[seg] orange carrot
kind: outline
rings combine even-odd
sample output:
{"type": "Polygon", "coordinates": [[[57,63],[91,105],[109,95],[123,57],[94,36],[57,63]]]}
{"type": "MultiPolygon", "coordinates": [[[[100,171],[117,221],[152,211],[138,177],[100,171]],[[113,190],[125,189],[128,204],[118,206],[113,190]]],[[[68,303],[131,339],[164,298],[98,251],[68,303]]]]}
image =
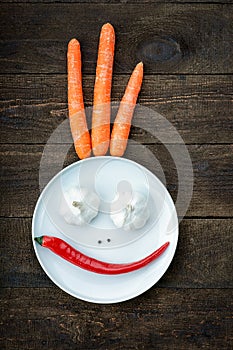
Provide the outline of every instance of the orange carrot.
{"type": "Polygon", "coordinates": [[[101,156],[106,154],[108,150],[110,139],[110,115],[111,107],[110,103],[111,95],[112,75],[115,41],[115,36],[114,29],[111,24],[107,23],[102,27],[100,35],[98,53],[98,57],[96,69],[96,76],[94,90],[93,115],[92,116],[92,144],[93,152],[95,156],[101,156]]]}
{"type": "Polygon", "coordinates": [[[131,122],[138,95],[141,88],[142,81],[143,77],[143,64],[141,61],[135,68],[130,78],[128,83],[123,97],[121,101],[117,115],[115,119],[111,136],[110,149],[110,154],[113,156],[122,156],[126,150],[129,133],[130,132],[131,122]]]}
{"type": "Polygon", "coordinates": [[[72,135],[74,142],[75,149],[80,159],[81,159],[91,156],[91,140],[89,132],[87,127],[86,118],[84,107],[82,84],[81,62],[81,58],[80,43],[75,39],[73,39],[69,42],[68,47],[67,57],[68,63],[68,103],[70,126],[72,135]]]}

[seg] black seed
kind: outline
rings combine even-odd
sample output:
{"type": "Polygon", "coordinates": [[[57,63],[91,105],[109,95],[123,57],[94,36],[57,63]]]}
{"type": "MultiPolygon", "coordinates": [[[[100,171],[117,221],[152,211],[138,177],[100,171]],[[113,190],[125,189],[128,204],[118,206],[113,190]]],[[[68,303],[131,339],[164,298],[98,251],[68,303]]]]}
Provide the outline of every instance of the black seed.
{"type": "Polygon", "coordinates": [[[112,240],[109,238],[108,237],[107,242],[110,242],[112,240]]]}
{"type": "Polygon", "coordinates": [[[102,242],[103,241],[99,240],[98,243],[101,244],[102,242]]]}

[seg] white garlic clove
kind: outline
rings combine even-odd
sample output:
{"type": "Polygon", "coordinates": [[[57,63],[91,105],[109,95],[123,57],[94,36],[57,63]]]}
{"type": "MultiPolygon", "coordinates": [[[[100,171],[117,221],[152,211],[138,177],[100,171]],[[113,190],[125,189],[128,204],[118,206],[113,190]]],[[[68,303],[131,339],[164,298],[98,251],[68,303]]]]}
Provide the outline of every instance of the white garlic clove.
{"type": "Polygon", "coordinates": [[[90,223],[97,215],[98,213],[100,202],[99,198],[95,192],[90,191],[86,188],[81,188],[73,187],[64,193],[64,198],[61,204],[60,213],[68,224],[77,225],[79,226],[90,223]]]}
{"type": "Polygon", "coordinates": [[[111,209],[111,214],[110,216],[112,220],[116,227],[121,228],[127,231],[132,230],[140,229],[145,225],[149,218],[150,214],[148,207],[148,198],[141,193],[135,191],[132,194],[130,199],[127,203],[123,203],[121,208],[118,207],[118,211],[116,211],[116,206],[115,204],[117,199],[119,201],[120,193],[116,198],[112,204],[111,209]]]}

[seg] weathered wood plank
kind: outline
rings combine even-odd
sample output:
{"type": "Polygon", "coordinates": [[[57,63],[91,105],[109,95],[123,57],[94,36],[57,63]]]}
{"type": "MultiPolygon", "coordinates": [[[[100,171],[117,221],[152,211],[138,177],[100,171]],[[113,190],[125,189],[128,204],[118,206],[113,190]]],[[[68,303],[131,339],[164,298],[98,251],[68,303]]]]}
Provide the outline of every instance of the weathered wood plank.
{"type": "Polygon", "coordinates": [[[159,0],[100,0],[102,1],[96,0],[44,0],[1,0],[2,3],[19,3],[17,4],[23,3],[27,4],[32,3],[73,3],[85,4],[86,3],[90,5],[95,3],[108,5],[106,4],[117,4],[121,3],[128,4],[148,4],[153,3],[151,4],[158,3],[210,3],[210,4],[214,3],[227,4],[231,4],[233,0],[163,0],[165,1],[159,0]]]}
{"type": "MultiPolygon", "coordinates": [[[[161,287],[186,288],[233,288],[231,265],[230,263],[233,252],[230,242],[233,228],[233,219],[184,219],[180,226],[179,244],[173,262],[166,273],[157,285],[161,287]]],[[[31,239],[31,219],[27,218],[11,218],[6,219],[0,219],[1,231],[1,243],[2,257],[2,276],[1,287],[53,287],[53,284],[42,270],[37,260],[33,250],[31,239]]]]}
{"type": "MultiPolygon", "coordinates": [[[[200,216],[205,217],[212,216],[217,217],[221,216],[225,217],[232,216],[232,206],[233,190],[232,186],[233,168],[233,145],[190,145],[188,148],[193,163],[194,175],[194,187],[192,200],[187,215],[193,217],[200,216]]],[[[41,156],[44,149],[44,145],[3,145],[1,153],[2,161],[2,176],[1,180],[2,198],[0,210],[0,215],[10,217],[31,216],[37,199],[39,195],[39,169],[41,156]]],[[[140,144],[138,145],[129,145],[125,156],[147,167],[159,177],[162,179],[162,172],[158,165],[160,163],[166,178],[167,187],[175,201],[178,186],[177,179],[176,167],[170,155],[163,145],[150,145],[146,147],[140,144]]],[[[64,151],[64,145],[49,145],[48,164],[48,168],[46,174],[47,181],[57,173],[57,164],[64,160],[64,166],[72,163],[78,160],[72,145],[66,157],[64,151]]],[[[184,167],[184,174],[188,171],[184,167]]]]}
{"type": "Polygon", "coordinates": [[[183,350],[190,349],[220,349],[227,350],[231,348],[232,342],[232,294],[231,290],[199,289],[194,290],[180,289],[174,290],[163,288],[153,288],[135,300],[127,301],[122,304],[108,305],[96,305],[83,302],[69,296],[56,288],[51,289],[41,288],[37,289],[21,288],[19,289],[7,289],[3,290],[2,313],[3,330],[2,349],[34,349],[39,350],[44,348],[55,349],[112,349],[179,349],[183,350]]]}
{"type": "MultiPolygon", "coordinates": [[[[233,76],[206,75],[202,76],[176,76],[172,75],[162,76],[145,76],[139,100],[140,104],[156,111],[168,119],[181,135],[186,143],[231,143],[233,130],[233,97],[232,92],[233,76]]],[[[14,75],[3,75],[0,80],[2,96],[1,109],[1,143],[45,143],[51,134],[67,116],[67,75],[14,75]]],[[[145,129],[132,127],[131,137],[138,142],[153,143],[158,143],[157,138],[153,134],[144,132],[146,128],[152,130],[154,129],[154,121],[146,114],[135,114],[133,124],[138,125],[145,125],[145,129]]],[[[113,82],[112,100],[119,102],[121,98],[128,79],[128,75],[114,77],[113,82]]],[[[94,76],[84,76],[83,82],[86,106],[91,107],[93,96],[94,76]]],[[[67,139],[64,128],[63,140],[67,139]]],[[[91,117],[88,121],[91,128],[91,117]]]]}
{"type": "Polygon", "coordinates": [[[233,19],[232,5],[218,4],[150,4],[145,5],[141,3],[135,4],[100,4],[82,4],[38,4],[1,4],[1,23],[2,57],[0,61],[1,72],[6,73],[66,73],[66,54],[67,42],[73,37],[77,37],[81,42],[83,54],[83,69],[85,73],[94,74],[95,70],[99,32],[102,24],[107,21],[115,25],[117,38],[114,74],[121,73],[130,73],[137,61],[143,60],[145,64],[145,73],[232,73],[232,55],[231,35],[233,19]],[[76,19],[81,17],[81,21],[76,19]]]}

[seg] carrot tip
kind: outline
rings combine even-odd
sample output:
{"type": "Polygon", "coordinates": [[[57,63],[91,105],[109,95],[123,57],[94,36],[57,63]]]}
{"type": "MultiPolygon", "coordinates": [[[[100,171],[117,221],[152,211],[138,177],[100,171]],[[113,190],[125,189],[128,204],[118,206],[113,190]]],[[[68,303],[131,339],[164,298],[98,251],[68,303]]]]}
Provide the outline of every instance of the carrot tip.
{"type": "Polygon", "coordinates": [[[79,41],[75,38],[74,38],[70,40],[68,44],[70,47],[70,45],[74,46],[75,45],[79,46],[80,45],[79,41]]]}
{"type": "Polygon", "coordinates": [[[140,62],[136,65],[135,70],[137,68],[138,69],[142,69],[143,71],[143,62],[142,61],[140,62]]]}
{"type": "Polygon", "coordinates": [[[108,27],[112,29],[113,30],[114,30],[113,26],[108,22],[106,23],[102,26],[102,29],[108,27]]]}

